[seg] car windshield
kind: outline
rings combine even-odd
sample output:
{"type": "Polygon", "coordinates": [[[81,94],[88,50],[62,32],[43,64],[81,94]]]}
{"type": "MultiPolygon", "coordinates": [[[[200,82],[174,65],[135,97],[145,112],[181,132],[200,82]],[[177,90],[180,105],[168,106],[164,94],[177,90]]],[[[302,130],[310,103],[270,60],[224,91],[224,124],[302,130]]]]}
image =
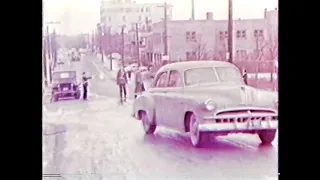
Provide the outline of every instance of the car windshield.
{"type": "Polygon", "coordinates": [[[204,85],[219,82],[217,77],[214,71],[214,68],[212,67],[200,67],[202,68],[197,68],[189,69],[184,72],[184,76],[185,84],[186,86],[199,85],[204,85]]]}
{"type": "Polygon", "coordinates": [[[236,68],[232,67],[214,67],[216,68],[210,67],[200,67],[202,68],[197,68],[186,70],[184,73],[185,84],[186,86],[199,85],[205,85],[218,82],[236,82],[240,83],[242,82],[242,78],[240,73],[236,68]],[[215,72],[216,69],[217,75],[215,72]]]}
{"type": "Polygon", "coordinates": [[[53,73],[53,78],[54,80],[61,79],[72,79],[76,78],[76,72],[57,72],[53,73]]]}
{"type": "Polygon", "coordinates": [[[215,67],[217,74],[219,78],[220,82],[243,82],[241,74],[238,69],[237,69],[233,67],[215,67]]]}

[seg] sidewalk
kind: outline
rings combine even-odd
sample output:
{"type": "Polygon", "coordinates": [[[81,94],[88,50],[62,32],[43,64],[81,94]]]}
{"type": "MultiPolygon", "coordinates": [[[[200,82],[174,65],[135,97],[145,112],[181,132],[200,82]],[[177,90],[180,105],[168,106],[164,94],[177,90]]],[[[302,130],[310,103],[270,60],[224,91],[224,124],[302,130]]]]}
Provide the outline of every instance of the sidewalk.
{"type": "MultiPolygon", "coordinates": [[[[107,76],[110,77],[111,80],[116,81],[116,78],[117,72],[119,69],[118,62],[117,64],[116,60],[113,60],[112,67],[112,72],[110,69],[110,62],[109,57],[105,56],[104,57],[104,64],[103,62],[104,69],[106,73],[107,76]]],[[[101,54],[98,53],[97,56],[97,58],[100,62],[101,60],[101,54]]]]}

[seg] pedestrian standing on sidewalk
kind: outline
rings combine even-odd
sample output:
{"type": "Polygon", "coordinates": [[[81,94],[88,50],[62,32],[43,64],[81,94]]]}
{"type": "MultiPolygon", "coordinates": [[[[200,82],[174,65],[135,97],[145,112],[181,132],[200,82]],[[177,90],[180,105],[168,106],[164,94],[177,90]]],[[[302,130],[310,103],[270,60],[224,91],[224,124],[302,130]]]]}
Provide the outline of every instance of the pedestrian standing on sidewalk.
{"type": "Polygon", "coordinates": [[[84,71],[82,74],[82,80],[83,94],[83,100],[87,100],[88,86],[88,80],[93,78],[91,77],[86,76],[86,74],[84,71]]]}
{"type": "Polygon", "coordinates": [[[242,76],[244,81],[246,85],[248,85],[247,78],[248,80],[247,73],[246,69],[243,69],[242,76]]]}
{"type": "Polygon", "coordinates": [[[120,98],[121,102],[122,100],[126,101],[127,95],[126,85],[128,81],[127,76],[127,74],[125,70],[124,71],[124,67],[121,67],[118,72],[117,74],[117,78],[116,80],[118,87],[119,85],[120,98]]]}
{"type": "Polygon", "coordinates": [[[135,74],[135,93],[134,98],[137,98],[137,95],[142,93],[145,90],[142,77],[142,73],[141,73],[140,69],[138,69],[135,74]]]}

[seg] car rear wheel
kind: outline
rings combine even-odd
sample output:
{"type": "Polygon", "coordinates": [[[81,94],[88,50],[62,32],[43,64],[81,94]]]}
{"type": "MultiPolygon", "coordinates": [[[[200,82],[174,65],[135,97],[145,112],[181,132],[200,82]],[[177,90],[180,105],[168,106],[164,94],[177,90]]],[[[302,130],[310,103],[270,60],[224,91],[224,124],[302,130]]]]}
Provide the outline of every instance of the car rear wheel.
{"type": "Polygon", "coordinates": [[[154,133],[156,129],[156,125],[153,124],[148,116],[146,112],[142,111],[144,112],[141,112],[140,116],[141,118],[143,127],[146,134],[152,134],[154,133]]]}
{"type": "Polygon", "coordinates": [[[199,122],[194,114],[193,113],[190,117],[189,123],[190,131],[190,138],[191,142],[194,147],[202,147],[209,139],[210,134],[208,133],[203,132],[199,131],[199,122]]]}
{"type": "Polygon", "coordinates": [[[263,145],[264,144],[271,144],[275,138],[276,134],[276,130],[261,130],[263,131],[259,132],[259,137],[263,145]]]}

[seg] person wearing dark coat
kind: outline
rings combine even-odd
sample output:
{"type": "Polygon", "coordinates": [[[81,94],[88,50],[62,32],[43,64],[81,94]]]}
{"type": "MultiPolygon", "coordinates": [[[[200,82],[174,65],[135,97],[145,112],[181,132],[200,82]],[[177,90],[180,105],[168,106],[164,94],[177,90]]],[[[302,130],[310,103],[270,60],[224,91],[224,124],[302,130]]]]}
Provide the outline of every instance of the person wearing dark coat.
{"type": "Polygon", "coordinates": [[[135,76],[135,93],[134,98],[137,98],[137,95],[143,93],[141,92],[145,91],[145,88],[144,87],[142,74],[140,70],[137,70],[135,74],[136,78],[135,76]]]}
{"type": "Polygon", "coordinates": [[[127,72],[123,69],[125,68],[120,68],[117,74],[117,76],[116,80],[117,84],[119,87],[119,91],[121,100],[126,100],[127,96],[127,92],[126,85],[128,81],[127,74],[127,72]]]}
{"type": "Polygon", "coordinates": [[[242,76],[244,81],[246,85],[248,85],[247,78],[248,80],[246,69],[244,69],[243,72],[242,76]]]}
{"type": "Polygon", "coordinates": [[[82,75],[82,79],[83,93],[83,100],[87,100],[87,95],[88,91],[87,87],[88,89],[88,80],[93,78],[91,77],[86,76],[86,74],[84,71],[82,75]]]}

